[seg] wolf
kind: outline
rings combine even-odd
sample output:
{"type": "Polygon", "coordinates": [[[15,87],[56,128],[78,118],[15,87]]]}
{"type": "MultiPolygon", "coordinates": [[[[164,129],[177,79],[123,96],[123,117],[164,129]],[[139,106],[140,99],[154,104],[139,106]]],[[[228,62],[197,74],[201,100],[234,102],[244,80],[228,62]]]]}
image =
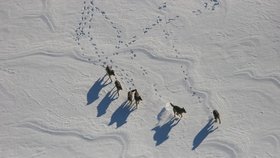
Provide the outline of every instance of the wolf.
{"type": "Polygon", "coordinates": [[[138,89],[134,89],[133,91],[134,93],[134,97],[136,104],[136,108],[138,108],[138,105],[141,100],[142,102],[142,99],[137,90],[138,89]]]}
{"type": "Polygon", "coordinates": [[[220,115],[218,111],[217,110],[213,110],[213,112],[214,118],[216,123],[218,119],[219,120],[219,124],[221,124],[220,115]]]}
{"type": "Polygon", "coordinates": [[[116,89],[117,87],[117,93],[119,97],[119,91],[122,90],[122,87],[119,81],[116,79],[115,84],[116,89]]]}
{"type": "Polygon", "coordinates": [[[105,69],[106,71],[106,75],[108,75],[111,82],[112,82],[112,80],[111,76],[115,76],[115,73],[113,69],[112,71],[112,67],[107,65],[105,69]]]}
{"type": "Polygon", "coordinates": [[[133,100],[133,92],[135,91],[132,90],[128,92],[127,101],[128,99],[129,104],[132,104],[133,100]]]}
{"type": "Polygon", "coordinates": [[[180,118],[182,118],[182,114],[187,112],[186,111],[185,109],[175,105],[171,103],[170,104],[173,108],[174,116],[175,118],[177,114],[178,116],[179,114],[180,118]]]}

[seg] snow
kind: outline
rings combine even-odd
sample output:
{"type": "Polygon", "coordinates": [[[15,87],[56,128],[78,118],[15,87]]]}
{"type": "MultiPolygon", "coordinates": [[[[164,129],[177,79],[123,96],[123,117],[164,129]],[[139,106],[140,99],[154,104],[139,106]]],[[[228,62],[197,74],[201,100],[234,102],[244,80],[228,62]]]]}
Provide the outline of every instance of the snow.
{"type": "Polygon", "coordinates": [[[258,158],[271,157],[277,158],[280,153],[280,97],[280,2],[276,0],[187,0],[155,0],[129,0],[110,1],[94,0],[77,1],[73,0],[32,0],[24,1],[13,0],[0,2],[0,127],[0,157],[70,157],[139,158],[200,157],[243,158],[252,157],[258,158]],[[115,93],[114,82],[110,82],[105,74],[106,65],[111,65],[115,71],[117,79],[121,82],[123,89],[119,96],[115,93]],[[127,104],[127,92],[132,89],[137,89],[143,100],[137,109],[127,104]],[[187,112],[180,120],[173,118],[173,111],[170,102],[185,108],[187,112]],[[212,112],[216,108],[221,116],[221,124],[211,122],[213,118],[212,112]]]}

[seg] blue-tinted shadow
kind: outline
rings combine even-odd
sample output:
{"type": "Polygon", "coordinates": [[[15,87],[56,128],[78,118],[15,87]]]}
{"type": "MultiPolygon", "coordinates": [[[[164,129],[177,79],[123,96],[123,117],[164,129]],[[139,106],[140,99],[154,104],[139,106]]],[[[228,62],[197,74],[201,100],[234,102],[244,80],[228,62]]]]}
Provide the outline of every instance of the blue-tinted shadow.
{"type": "Polygon", "coordinates": [[[111,120],[109,124],[110,125],[111,125],[115,123],[116,123],[117,128],[118,128],[127,122],[127,119],[128,117],[135,109],[128,105],[126,100],[125,102],[123,102],[119,108],[112,114],[111,120]]]}
{"type": "Polygon", "coordinates": [[[217,126],[215,129],[213,129],[214,125],[213,127],[214,122],[213,119],[210,119],[208,122],[201,130],[196,136],[193,141],[193,146],[192,150],[195,150],[202,142],[207,136],[218,128],[217,126]]]}
{"type": "Polygon", "coordinates": [[[116,91],[112,92],[111,90],[110,93],[109,91],[98,105],[97,108],[97,117],[99,117],[105,114],[107,110],[107,109],[112,102],[117,99],[116,95],[116,91]]]}
{"type": "Polygon", "coordinates": [[[92,103],[98,99],[99,98],[99,94],[102,88],[103,88],[109,84],[107,84],[103,83],[105,75],[103,78],[99,78],[89,90],[87,94],[87,105],[91,104],[92,103]]]}
{"type": "Polygon", "coordinates": [[[175,121],[177,120],[175,119],[171,119],[171,120],[161,126],[156,126],[156,127],[152,129],[153,131],[154,129],[155,133],[153,137],[153,138],[156,142],[156,146],[160,145],[161,144],[169,138],[169,136],[168,135],[172,128],[177,125],[180,120],[175,121]],[[174,123],[175,122],[177,123],[174,123]]]}

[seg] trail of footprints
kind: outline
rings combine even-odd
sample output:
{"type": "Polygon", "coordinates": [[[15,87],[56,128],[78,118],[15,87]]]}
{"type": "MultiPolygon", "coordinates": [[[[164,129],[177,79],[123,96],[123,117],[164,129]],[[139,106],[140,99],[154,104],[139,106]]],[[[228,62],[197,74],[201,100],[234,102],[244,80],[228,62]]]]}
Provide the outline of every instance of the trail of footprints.
{"type": "MultiPolygon", "coordinates": [[[[158,16],[153,19],[155,19],[153,23],[149,24],[147,24],[142,30],[143,32],[142,37],[144,33],[144,35],[146,35],[156,27],[160,25],[168,24],[174,21],[179,18],[178,14],[177,16],[168,18],[168,19],[163,18],[163,16],[158,16]]],[[[138,37],[139,36],[134,35],[127,43],[125,43],[126,48],[127,47],[132,44],[136,42],[138,37]]],[[[165,2],[161,4],[158,8],[159,10],[163,10],[163,9],[167,8],[167,3],[165,2]]],[[[168,36],[168,34],[166,31],[165,36],[168,36]]]]}
{"type": "Polygon", "coordinates": [[[159,89],[157,83],[154,83],[153,86],[154,90],[154,94],[160,98],[162,98],[162,95],[159,93],[159,89]]]}
{"type": "MultiPolygon", "coordinates": [[[[85,50],[82,44],[85,40],[90,43],[93,49],[89,51],[93,52],[91,56],[86,56],[84,52],[81,56],[88,57],[88,61],[89,61],[93,60],[89,57],[95,58],[97,65],[100,65],[104,67],[107,64],[113,64],[113,60],[108,58],[107,55],[105,55],[104,51],[100,48],[94,40],[94,28],[93,23],[96,19],[95,20],[95,16],[102,16],[106,22],[107,21],[110,25],[114,31],[115,29],[116,35],[115,39],[117,39],[115,49],[119,49],[124,45],[128,46],[135,42],[136,42],[136,36],[133,36],[130,40],[132,41],[125,43],[122,37],[122,32],[123,32],[118,25],[111,20],[106,14],[106,12],[102,10],[94,4],[93,0],[89,1],[91,2],[84,1],[84,5],[82,10],[81,13],[81,21],[80,21],[78,26],[75,31],[76,35],[75,40],[77,43],[81,48],[81,50],[85,50]]],[[[133,59],[136,57],[136,53],[135,55],[131,49],[131,55],[132,53],[131,59],[133,59]]],[[[118,55],[118,53],[113,53],[112,56],[118,55]]]]}
{"type": "Polygon", "coordinates": [[[164,9],[168,6],[166,5],[167,3],[166,2],[162,3],[158,8],[160,10],[164,9]]]}
{"type": "Polygon", "coordinates": [[[204,8],[210,10],[215,10],[216,7],[220,4],[218,0],[203,0],[204,8]]]}
{"type": "MultiPolygon", "coordinates": [[[[191,85],[190,77],[188,75],[188,69],[182,65],[180,66],[182,73],[184,79],[187,83],[188,88],[193,97],[197,97],[199,103],[202,103],[202,96],[195,91],[191,85]]],[[[179,49],[177,48],[175,44],[173,44],[172,47],[173,52],[175,53],[175,57],[176,59],[180,58],[181,53],[179,49]]],[[[168,31],[164,29],[163,32],[165,34],[165,38],[168,39],[171,35],[172,37],[172,31],[168,31]]]]}
{"type": "MultiPolygon", "coordinates": [[[[119,49],[123,47],[128,47],[137,41],[140,35],[134,35],[125,42],[122,36],[123,31],[115,22],[111,20],[109,16],[107,16],[106,12],[102,10],[94,4],[93,0],[88,2],[84,0],[84,5],[81,11],[81,20],[78,25],[75,31],[76,35],[75,40],[82,50],[84,50],[82,44],[83,40],[87,40],[93,47],[92,54],[93,55],[87,56],[83,53],[82,55],[88,58],[88,61],[92,61],[94,57],[95,64],[99,65],[105,68],[108,65],[113,65],[114,61],[108,57],[108,56],[97,44],[94,39],[94,28],[93,23],[96,19],[95,16],[102,16],[104,20],[108,22],[113,30],[115,30],[116,35],[115,40],[116,38],[116,44],[115,48],[119,49]]],[[[147,34],[156,27],[160,25],[166,25],[174,21],[179,18],[179,16],[175,16],[171,18],[164,18],[161,16],[157,16],[152,24],[147,24],[145,28],[142,29],[143,33],[142,36],[147,34]]],[[[127,70],[115,66],[116,69],[120,69],[122,71],[117,72],[117,76],[127,85],[128,85],[129,89],[135,88],[134,80],[127,70]]],[[[210,6],[214,7],[220,3],[215,0],[203,0],[204,6],[206,9],[210,6]]],[[[167,40],[172,34],[171,30],[163,29],[162,32],[167,40]]],[[[181,70],[184,77],[184,80],[188,81],[187,68],[181,66],[181,70]]],[[[135,60],[137,56],[135,52],[131,49],[128,54],[129,54],[131,60],[135,60]]],[[[181,53],[173,44],[172,49],[176,54],[176,58],[180,58],[179,57],[181,53]]],[[[163,10],[167,8],[167,3],[165,2],[160,4],[158,8],[159,10],[163,10]]],[[[148,71],[141,66],[140,69],[142,71],[142,75],[144,76],[148,75],[148,71]]],[[[191,86],[188,87],[191,91],[192,95],[198,97],[199,102],[201,102],[200,97],[193,91],[191,86]]],[[[158,93],[158,89],[156,84],[153,84],[154,88],[155,94],[161,97],[158,93]]],[[[111,55],[116,56],[120,53],[116,52],[111,55]]]]}
{"type": "Polygon", "coordinates": [[[144,76],[148,75],[148,71],[141,66],[140,68],[142,71],[142,75],[144,76]]]}
{"type": "MultiPolygon", "coordinates": [[[[138,35],[134,35],[127,39],[123,39],[123,32],[121,28],[107,16],[106,12],[102,10],[95,5],[93,0],[89,1],[91,2],[84,1],[84,6],[81,12],[81,20],[78,25],[75,31],[75,40],[79,46],[83,49],[82,43],[84,38],[91,43],[93,49],[92,53],[92,57],[96,58],[97,63],[105,68],[108,65],[114,65],[114,69],[118,70],[116,73],[118,79],[122,81],[128,88],[130,90],[135,88],[134,80],[131,73],[130,74],[128,70],[115,65],[113,60],[109,58],[107,54],[99,47],[95,40],[94,35],[94,26],[91,24],[96,20],[95,17],[97,15],[102,16],[111,26],[114,31],[115,29],[116,37],[116,44],[115,48],[119,49],[123,47],[128,47],[136,42],[138,38],[144,35],[145,36],[156,27],[162,25],[171,23],[180,17],[176,16],[172,18],[165,19],[161,16],[156,16],[154,22],[146,25],[146,27],[142,29],[143,34],[138,35]]],[[[192,96],[197,98],[200,104],[202,101],[201,95],[195,91],[191,85],[191,80],[188,74],[188,67],[181,65],[180,68],[183,78],[187,83],[189,89],[192,96]]],[[[203,2],[203,6],[204,10],[209,10],[214,11],[216,7],[220,5],[219,0],[200,0],[203,2]]],[[[128,54],[131,60],[135,60],[138,57],[133,49],[129,49],[127,54],[128,54]]],[[[163,29],[162,32],[165,38],[169,39],[172,34],[172,30],[163,29]]],[[[154,93],[161,98],[162,96],[159,91],[159,86],[155,82],[153,85],[154,93]]],[[[180,58],[181,53],[174,44],[172,48],[176,58],[180,58]]],[[[149,71],[142,66],[138,67],[141,71],[143,76],[149,75],[149,71]]],[[[159,10],[163,10],[167,8],[167,3],[165,2],[158,7],[159,10]]],[[[197,15],[202,14],[202,10],[196,10],[192,12],[197,15]]],[[[111,54],[114,56],[118,56],[120,52],[115,52],[111,54]]],[[[88,58],[89,62],[94,59],[88,58]]],[[[84,56],[86,54],[81,54],[84,56]]],[[[231,150],[231,148],[228,149],[231,150]]]]}
{"type": "MultiPolygon", "coordinates": [[[[116,74],[121,81],[127,86],[129,90],[135,89],[136,87],[134,83],[134,80],[131,73],[129,73],[129,70],[122,68],[116,65],[113,67],[117,70],[120,70],[116,72],[116,74]]],[[[141,66],[140,67],[141,72],[142,70],[142,75],[144,76],[148,75],[148,71],[141,66]]]]}
{"type": "Polygon", "coordinates": [[[193,10],[192,13],[196,14],[194,15],[198,15],[202,14],[202,12],[208,10],[213,11],[217,8],[216,7],[220,5],[220,4],[219,0],[201,0],[201,2],[203,6],[203,11],[202,10],[202,9],[193,10]]]}
{"type": "MultiPolygon", "coordinates": [[[[87,40],[87,42],[90,42],[93,48],[93,52],[92,56],[88,56],[88,61],[92,61],[91,57],[95,58],[96,63],[104,68],[108,65],[113,65],[114,61],[108,57],[102,49],[100,49],[94,40],[94,26],[92,25],[95,20],[95,16],[103,16],[104,20],[108,22],[115,31],[116,33],[116,44],[115,48],[119,49],[123,47],[128,47],[137,41],[140,35],[134,35],[130,38],[129,38],[127,42],[122,38],[122,29],[114,22],[110,18],[105,12],[95,5],[93,0],[88,2],[84,0],[84,5],[81,12],[81,20],[78,26],[75,31],[76,35],[75,41],[80,45],[83,51],[83,46],[81,46],[81,42],[83,42],[83,40],[87,40]]],[[[152,24],[147,24],[145,28],[142,29],[143,35],[147,35],[151,30],[160,25],[166,25],[174,21],[180,17],[178,16],[173,17],[165,19],[161,16],[157,16],[152,24]]],[[[127,70],[122,69],[117,74],[124,83],[131,89],[135,86],[132,77],[127,70]]],[[[214,11],[215,7],[220,3],[216,0],[203,0],[205,9],[209,9],[211,5],[214,11]]],[[[168,39],[172,35],[172,31],[163,28],[162,32],[164,35],[165,39],[168,39]]],[[[188,78],[187,68],[181,66],[181,70],[185,80],[189,83],[188,78]]],[[[137,55],[131,48],[128,53],[131,60],[136,59],[137,55]]],[[[201,97],[194,91],[193,91],[191,86],[189,86],[190,92],[193,96],[197,97],[201,104],[201,97]]],[[[174,44],[172,48],[176,55],[176,58],[179,58],[181,54],[174,44]]],[[[160,4],[158,8],[159,10],[163,10],[167,8],[167,3],[165,2],[160,4]]],[[[142,71],[142,75],[144,76],[148,75],[148,71],[141,66],[140,69],[142,71]]],[[[158,89],[156,84],[154,84],[154,88],[155,94],[161,97],[158,93],[158,89]]],[[[111,55],[116,56],[120,54],[116,52],[111,55]]],[[[116,69],[119,69],[119,67],[115,66],[116,69]]],[[[82,55],[86,57],[83,53],[82,55]]]]}
{"type": "MultiPolygon", "coordinates": [[[[81,48],[81,50],[85,50],[82,44],[86,39],[93,47],[93,51],[94,51],[93,57],[97,57],[98,59],[98,63],[103,63],[100,65],[104,65],[105,62],[102,61],[102,56],[104,56],[104,52],[102,50],[97,44],[97,43],[94,39],[94,28],[93,23],[96,19],[95,16],[102,16],[106,22],[107,21],[111,26],[113,30],[114,29],[116,33],[116,44],[114,48],[119,49],[123,47],[128,47],[137,41],[138,36],[134,35],[125,42],[125,41],[122,36],[122,29],[106,15],[106,12],[102,10],[98,7],[95,5],[93,0],[92,0],[88,2],[84,0],[84,5],[81,11],[81,21],[80,21],[78,26],[75,31],[76,35],[75,40],[77,43],[81,48]]],[[[154,23],[146,25],[148,26],[143,29],[143,34],[146,34],[159,24],[163,23],[164,19],[160,16],[157,16],[154,23]]],[[[180,17],[178,16],[173,17],[175,18],[170,18],[167,20],[165,20],[165,24],[171,23],[173,21],[180,17]]],[[[166,1],[157,8],[161,10],[167,7],[166,1]]],[[[134,59],[136,57],[136,53],[135,55],[131,49],[131,59],[134,59]]],[[[111,59],[105,63],[113,63],[111,59]]],[[[170,34],[166,32],[165,34],[166,38],[170,34]]],[[[93,59],[88,58],[89,62],[93,59]]],[[[81,55],[85,56],[85,53],[81,55]]]]}
{"type": "MultiPolygon", "coordinates": [[[[184,79],[187,83],[188,88],[193,97],[197,97],[199,103],[202,103],[202,98],[194,89],[193,91],[193,86],[192,88],[190,78],[188,73],[188,69],[182,65],[181,66],[181,71],[184,77],[184,79]]],[[[176,55],[175,57],[178,58],[180,58],[178,57],[182,54],[181,53],[177,48],[174,43],[172,47],[172,48],[176,55]]]]}
{"type": "Polygon", "coordinates": [[[181,70],[184,77],[184,79],[187,83],[187,85],[189,89],[189,90],[193,97],[197,97],[199,103],[202,103],[202,99],[200,95],[198,94],[197,93],[194,89],[193,91],[193,88],[190,83],[191,83],[190,81],[190,77],[188,75],[188,69],[182,65],[181,66],[181,70]]]}
{"type": "Polygon", "coordinates": [[[151,24],[150,24],[146,27],[143,29],[143,33],[145,34],[152,30],[153,28],[161,24],[165,24],[163,23],[167,24],[172,23],[170,22],[174,21],[179,18],[178,14],[177,16],[170,18],[169,18],[166,20],[164,20],[161,16],[157,16],[155,22],[151,24]]]}
{"type": "MultiPolygon", "coordinates": [[[[95,49],[99,47],[97,45],[94,41],[94,28],[93,23],[96,19],[97,16],[102,16],[104,20],[108,22],[115,31],[116,33],[116,38],[119,39],[120,39],[122,35],[121,36],[122,31],[119,26],[115,23],[107,16],[105,11],[102,10],[94,4],[93,0],[91,0],[88,4],[87,1],[84,1],[84,6],[81,12],[81,22],[79,22],[79,26],[76,28],[75,33],[76,31],[76,36],[75,40],[76,40],[78,45],[82,44],[81,43],[80,40],[84,38],[87,38],[89,42],[91,42],[92,45],[95,49]]],[[[123,41],[119,40],[118,42],[119,44],[123,43],[123,41]]],[[[116,44],[116,48],[119,48],[118,44],[117,46],[116,44]]]]}
{"type": "Polygon", "coordinates": [[[129,90],[135,89],[134,79],[133,78],[130,73],[127,72],[129,71],[123,68],[119,68],[119,66],[115,65],[117,66],[113,66],[117,69],[119,69],[121,70],[116,73],[116,74],[120,79],[121,81],[125,83],[126,87],[127,85],[129,90]]]}

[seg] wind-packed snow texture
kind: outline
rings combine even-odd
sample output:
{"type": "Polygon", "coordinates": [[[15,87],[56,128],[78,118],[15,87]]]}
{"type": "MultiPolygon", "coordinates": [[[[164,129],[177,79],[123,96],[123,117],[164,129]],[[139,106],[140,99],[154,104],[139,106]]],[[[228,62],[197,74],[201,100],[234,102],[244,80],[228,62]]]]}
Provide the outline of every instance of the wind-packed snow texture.
{"type": "Polygon", "coordinates": [[[78,158],[207,158],[278,158],[280,153],[280,0],[104,0],[1,0],[0,6],[0,157],[7,158],[78,158]],[[137,89],[142,99],[137,109],[127,103],[127,91],[137,89]],[[173,111],[170,102],[186,109],[181,120],[173,118],[173,111]],[[111,83],[105,73],[106,65],[111,65],[116,75],[111,83]],[[219,111],[222,124],[213,123],[212,112],[215,109],[219,111]],[[116,79],[120,81],[123,89],[118,97],[114,83],[116,79]]]}

